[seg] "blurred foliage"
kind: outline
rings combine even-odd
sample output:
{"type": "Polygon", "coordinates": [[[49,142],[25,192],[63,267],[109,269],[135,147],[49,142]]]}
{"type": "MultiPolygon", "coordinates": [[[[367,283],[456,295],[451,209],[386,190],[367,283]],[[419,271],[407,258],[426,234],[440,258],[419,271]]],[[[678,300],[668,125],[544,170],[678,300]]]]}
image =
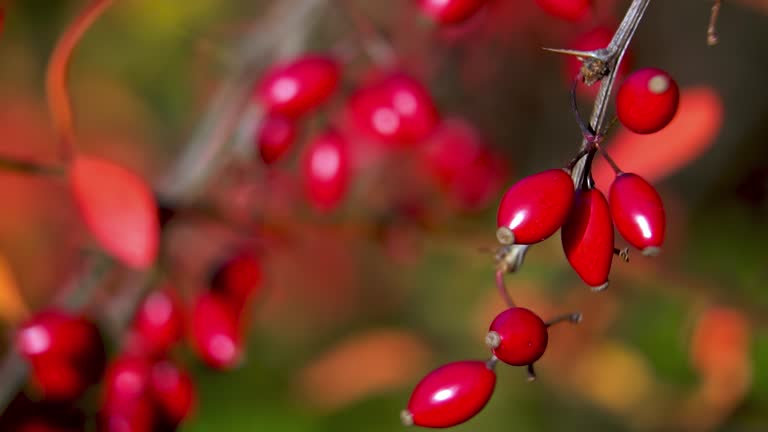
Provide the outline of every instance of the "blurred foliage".
{"type": "MultiPolygon", "coordinates": [[[[632,45],[636,66],[661,66],[674,74],[683,88],[703,84],[717,90],[726,108],[723,126],[709,151],[658,184],[670,213],[668,249],[655,261],[636,255],[629,264],[615,261],[610,291],[592,295],[567,266],[556,237],[532,249],[521,272],[507,280],[520,305],[537,307],[546,316],[582,309],[586,316],[583,325],[557,327],[539,367],[539,382],[526,383],[523,369],[499,367],[496,393],[481,414],[454,430],[612,430],[768,430],[768,371],[760,366],[768,363],[768,223],[768,83],[765,79],[768,17],[763,2],[725,2],[720,23],[721,45],[705,47],[708,2],[654,1],[632,45]],[[712,378],[696,368],[690,341],[701,316],[713,307],[730,308],[748,323],[749,346],[739,367],[712,378]]],[[[318,221],[302,207],[295,231],[264,250],[267,283],[264,299],[256,305],[247,361],[236,371],[216,374],[190,359],[200,394],[199,410],[183,431],[401,431],[398,414],[421,375],[446,362],[488,356],[482,340],[492,317],[504,307],[494,289],[492,255],[478,250],[494,245],[494,204],[482,212],[446,217],[428,229],[410,227],[396,244],[323,228],[371,216],[365,191],[357,193],[346,214],[318,221]],[[374,349],[376,362],[351,358],[313,386],[301,381],[306,370],[326,355],[347,344],[361,343],[360,359],[374,349]],[[356,376],[362,390],[345,397],[333,381],[346,382],[345,371],[356,376]],[[407,340],[381,346],[376,328],[396,333],[407,340]],[[390,368],[392,377],[372,372],[390,368]]],[[[157,180],[184,146],[233,58],[239,38],[262,18],[268,2],[194,0],[183,2],[128,0],[117,4],[97,23],[76,51],[71,77],[81,150],[116,159],[157,180]]],[[[568,83],[562,79],[562,59],[538,49],[542,46],[561,46],[589,24],[566,25],[536,13],[532,2],[492,1],[494,10],[461,29],[434,31],[414,13],[408,0],[359,3],[401,52],[404,67],[429,84],[443,111],[471,119],[507,158],[515,178],[569,161],[580,138],[568,104],[568,83]]],[[[71,205],[54,182],[2,173],[0,187],[5,204],[0,223],[0,259],[4,259],[0,301],[7,331],[28,306],[37,310],[55,295],[80,253],[84,237],[71,205]]],[[[5,28],[0,41],[0,152],[46,160],[55,151],[45,113],[43,82],[46,59],[62,29],[84,2],[27,0],[8,2],[5,28]]],[[[354,39],[353,29],[329,6],[310,45],[315,49],[331,48],[335,38],[354,39]]],[[[202,264],[231,240],[232,234],[212,230],[186,241],[182,248],[202,264]]],[[[627,2],[596,0],[602,22],[617,22],[627,2]]],[[[278,182],[254,198],[280,209],[278,182]]],[[[208,194],[228,197],[228,183],[218,178],[208,194]]],[[[368,68],[354,65],[348,74],[349,86],[368,68]]],[[[254,164],[239,168],[264,180],[263,169],[254,164]]],[[[190,263],[187,280],[204,272],[190,263]]]]}

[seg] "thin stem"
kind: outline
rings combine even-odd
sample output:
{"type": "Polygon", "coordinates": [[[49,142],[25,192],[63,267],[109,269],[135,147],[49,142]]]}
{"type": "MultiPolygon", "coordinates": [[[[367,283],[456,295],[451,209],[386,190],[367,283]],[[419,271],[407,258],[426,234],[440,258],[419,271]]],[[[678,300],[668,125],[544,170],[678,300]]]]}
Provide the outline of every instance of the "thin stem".
{"type": "Polygon", "coordinates": [[[73,112],[67,82],[69,65],[73,51],[85,33],[100,15],[112,4],[112,0],[93,0],[66,30],[59,40],[50,59],[47,70],[46,87],[49,107],[55,128],[58,135],[61,159],[68,162],[74,156],[74,137],[73,112]]]}
{"type": "Polygon", "coordinates": [[[624,172],[622,171],[604,148],[598,144],[596,146],[606,161],[607,161],[614,171],[616,175],[620,175],[624,172]]]}
{"type": "Polygon", "coordinates": [[[36,162],[20,160],[15,159],[5,156],[0,156],[0,170],[14,171],[27,174],[42,175],[49,175],[53,176],[62,175],[64,171],[63,167],[46,165],[40,164],[36,162]]]}
{"type": "Polygon", "coordinates": [[[365,14],[355,5],[353,0],[336,0],[343,14],[353,26],[358,37],[356,40],[361,45],[362,49],[372,62],[377,65],[388,66],[395,64],[396,58],[394,50],[391,45],[380,33],[365,14]]]}
{"type": "Polygon", "coordinates": [[[711,9],[710,19],[707,30],[707,42],[709,46],[714,46],[719,42],[719,38],[717,34],[716,28],[717,20],[718,19],[721,6],[721,0],[715,0],[711,9]]]}
{"type": "Polygon", "coordinates": [[[530,363],[527,367],[527,379],[530,383],[531,382],[535,381],[537,377],[535,372],[534,365],[530,363]]]}
{"type": "Polygon", "coordinates": [[[545,325],[548,327],[560,323],[564,322],[568,322],[576,324],[581,322],[582,318],[582,314],[577,312],[575,313],[571,313],[558,316],[545,322],[545,325]]]}
{"type": "Polygon", "coordinates": [[[496,273],[495,279],[496,281],[496,285],[501,295],[508,307],[515,307],[515,304],[511,296],[508,291],[508,290],[504,281],[504,276],[505,272],[500,268],[496,273]]]}

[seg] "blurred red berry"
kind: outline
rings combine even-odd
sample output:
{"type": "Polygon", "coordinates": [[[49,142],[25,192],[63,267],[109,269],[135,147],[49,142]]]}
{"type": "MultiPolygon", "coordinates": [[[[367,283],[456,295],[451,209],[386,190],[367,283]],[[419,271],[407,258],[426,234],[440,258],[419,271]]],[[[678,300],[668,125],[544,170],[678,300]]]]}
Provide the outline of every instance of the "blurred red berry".
{"type": "Polygon", "coordinates": [[[160,414],[170,425],[178,425],[191,414],[196,402],[196,392],[192,379],[188,373],[173,363],[166,361],[156,362],[152,367],[150,378],[150,386],[154,400],[157,405],[160,414]]]}
{"type": "Polygon", "coordinates": [[[152,292],[142,301],[137,310],[130,335],[132,350],[153,357],[158,357],[165,354],[179,341],[183,338],[184,330],[184,317],[183,306],[177,294],[171,289],[166,287],[152,292]]]}
{"type": "Polygon", "coordinates": [[[536,0],[541,9],[548,14],[554,17],[573,22],[581,21],[587,17],[591,8],[591,0],[536,0]]]}
{"type": "Polygon", "coordinates": [[[441,24],[453,24],[461,22],[469,18],[473,15],[483,6],[487,3],[487,0],[417,0],[418,5],[425,14],[434,20],[441,24]]]}
{"type": "Polygon", "coordinates": [[[616,99],[616,107],[617,115],[622,124],[635,133],[646,134],[657,132],[669,124],[676,114],[679,101],[679,89],[677,84],[667,72],[654,68],[645,68],[633,72],[620,86],[616,99]]]}
{"type": "Polygon", "coordinates": [[[385,143],[406,145],[420,142],[426,139],[435,129],[439,120],[439,115],[436,107],[427,89],[415,79],[403,73],[391,73],[363,87],[351,96],[348,102],[348,109],[353,120],[359,129],[385,143]]]}
{"type": "Polygon", "coordinates": [[[46,400],[32,400],[23,392],[19,392],[2,411],[0,418],[0,431],[6,432],[82,432],[86,430],[86,415],[81,409],[71,404],[46,400]]]}
{"type": "Polygon", "coordinates": [[[539,316],[527,309],[519,307],[512,307],[497,315],[491,324],[489,330],[494,335],[489,334],[489,343],[495,356],[501,361],[514,366],[522,366],[531,365],[541,357],[546,349],[548,341],[547,327],[539,316]]]}
{"type": "Polygon", "coordinates": [[[337,207],[344,198],[349,187],[350,177],[350,158],[348,144],[344,138],[334,130],[328,130],[312,140],[304,150],[302,157],[302,163],[301,167],[305,194],[310,204],[317,209],[323,211],[330,211],[337,207]]]}
{"type": "Polygon", "coordinates": [[[570,213],[562,228],[561,236],[564,252],[570,264],[584,282],[594,289],[602,289],[607,286],[614,250],[614,231],[608,202],[602,193],[597,189],[577,190],[575,201],[570,213]]]}
{"type": "Polygon", "coordinates": [[[254,252],[244,250],[238,251],[216,266],[211,277],[211,287],[214,291],[230,301],[234,305],[245,305],[248,299],[252,298],[260,287],[262,280],[262,271],[261,262],[258,256],[254,252]]]}
{"type": "Polygon", "coordinates": [[[293,144],[296,138],[297,130],[297,125],[294,119],[279,114],[271,113],[264,116],[256,137],[256,143],[261,159],[268,165],[276,162],[283,157],[293,144]]]}
{"type": "Polygon", "coordinates": [[[139,399],[145,399],[149,397],[149,386],[151,365],[149,361],[143,358],[131,355],[122,355],[112,360],[105,375],[104,384],[104,405],[108,407],[126,405],[130,404],[139,399]]]}
{"type": "Polygon", "coordinates": [[[531,244],[539,242],[551,236],[560,228],[568,215],[573,202],[574,190],[574,185],[570,176],[563,169],[551,169],[522,179],[510,187],[503,196],[497,214],[497,226],[509,229],[514,236],[514,243],[521,244],[531,244]]]}
{"type": "Polygon", "coordinates": [[[192,307],[190,331],[191,346],[200,359],[208,365],[217,369],[231,369],[239,363],[242,353],[242,342],[239,329],[237,314],[227,300],[218,294],[210,293],[202,293],[195,299],[192,307]]]}
{"type": "Polygon", "coordinates": [[[257,94],[267,111],[290,117],[297,117],[303,115],[316,108],[328,100],[338,86],[341,70],[340,65],[330,56],[309,54],[285,63],[278,64],[266,72],[257,85],[257,94]]]}
{"type": "Polygon", "coordinates": [[[664,239],[666,221],[663,203],[656,189],[640,176],[630,173],[623,173],[617,175],[611,186],[609,194],[609,203],[613,221],[622,237],[634,247],[642,251],[643,255],[655,255],[659,252],[664,239]]]}
{"type": "Polygon", "coordinates": [[[438,428],[452,427],[468,420],[478,413],[486,405],[492,394],[495,386],[496,378],[494,371],[490,370],[484,361],[460,361],[445,365],[431,372],[418,383],[409,400],[407,409],[402,414],[402,421],[408,425],[412,424],[423,427],[438,428]]]}

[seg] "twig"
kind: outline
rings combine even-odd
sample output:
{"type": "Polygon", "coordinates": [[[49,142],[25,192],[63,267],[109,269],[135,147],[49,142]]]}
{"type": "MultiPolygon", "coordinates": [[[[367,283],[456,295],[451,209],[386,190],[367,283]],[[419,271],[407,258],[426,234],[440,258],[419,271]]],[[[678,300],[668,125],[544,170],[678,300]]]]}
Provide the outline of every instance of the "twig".
{"type": "Polygon", "coordinates": [[[707,42],[709,46],[713,46],[717,44],[719,40],[716,30],[716,26],[717,20],[719,16],[719,12],[721,7],[721,0],[715,0],[711,9],[710,19],[707,30],[707,42]]]}
{"type": "Polygon", "coordinates": [[[6,170],[7,171],[12,171],[29,174],[51,175],[56,176],[64,173],[63,167],[58,166],[46,165],[35,162],[16,159],[6,156],[0,156],[0,171],[6,170]]]}
{"type": "Polygon", "coordinates": [[[50,59],[47,70],[46,87],[49,107],[55,130],[58,135],[60,158],[65,162],[70,160],[74,154],[74,137],[73,114],[67,82],[69,65],[73,51],[85,33],[100,15],[112,4],[112,0],[93,0],[66,30],[59,40],[50,59]]]}

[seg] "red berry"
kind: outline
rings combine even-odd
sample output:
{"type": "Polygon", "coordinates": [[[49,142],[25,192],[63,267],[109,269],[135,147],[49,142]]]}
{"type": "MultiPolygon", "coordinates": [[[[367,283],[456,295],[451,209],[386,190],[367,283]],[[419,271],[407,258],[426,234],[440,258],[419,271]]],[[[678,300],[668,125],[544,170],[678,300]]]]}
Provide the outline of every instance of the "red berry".
{"type": "Polygon", "coordinates": [[[93,157],[77,156],[73,162],[69,174],[69,185],[85,223],[102,248],[124,264],[137,269],[146,269],[153,264],[158,252],[160,230],[157,205],[153,194],[146,182],[133,172],[109,161],[93,157]]]}
{"type": "Polygon", "coordinates": [[[507,190],[502,199],[497,214],[497,226],[509,229],[514,235],[514,243],[521,244],[531,244],[539,242],[549,237],[561,227],[567,216],[573,202],[574,186],[572,179],[563,169],[551,169],[524,178],[513,185],[507,190]]]}
{"type": "Polygon", "coordinates": [[[233,255],[216,267],[211,278],[211,288],[217,293],[228,299],[231,304],[236,305],[245,305],[250,297],[251,298],[260,286],[262,279],[262,270],[259,258],[253,253],[249,251],[239,251],[233,255]]]}
{"type": "Polygon", "coordinates": [[[427,89],[416,80],[402,73],[393,73],[385,76],[372,84],[362,88],[350,97],[348,108],[354,121],[361,130],[386,143],[393,144],[412,144],[425,140],[433,131],[439,122],[439,115],[436,107],[427,89]]]}
{"type": "Polygon", "coordinates": [[[154,432],[155,418],[154,406],[149,398],[141,398],[119,405],[112,405],[104,408],[101,412],[99,417],[98,432],[154,432]]]}
{"type": "Polygon", "coordinates": [[[433,371],[420,381],[413,392],[409,401],[407,409],[402,414],[403,423],[426,427],[439,428],[450,427],[467,421],[481,410],[489,400],[494,390],[496,379],[495,373],[489,369],[486,363],[481,361],[460,361],[445,365],[433,371]]]}
{"type": "Polygon", "coordinates": [[[488,0],[417,0],[419,6],[425,14],[441,24],[454,24],[466,20],[476,13],[488,0]]]}
{"type": "Polygon", "coordinates": [[[597,290],[607,287],[608,280],[614,249],[614,233],[609,206],[602,192],[596,189],[577,191],[575,201],[569,216],[563,226],[561,234],[563,248],[566,256],[572,267],[587,284],[597,290]]]}
{"type": "Polygon", "coordinates": [[[582,20],[587,17],[591,7],[591,0],[537,0],[537,4],[549,15],[568,21],[577,22],[582,20]]]}
{"type": "Polygon", "coordinates": [[[295,140],[297,132],[296,120],[279,114],[272,113],[265,116],[262,120],[257,136],[257,146],[262,160],[267,164],[272,164],[281,158],[290,148],[295,140]]]}
{"type": "Polygon", "coordinates": [[[196,391],[192,380],[187,372],[172,363],[163,360],[153,365],[150,376],[150,386],[153,397],[160,413],[170,425],[177,425],[190,415],[194,407],[196,399],[196,391]]]}
{"type": "Polygon", "coordinates": [[[130,355],[123,355],[113,360],[107,370],[104,382],[104,403],[106,407],[120,406],[133,403],[137,400],[149,397],[150,363],[142,358],[130,355]]]}
{"type": "Polygon", "coordinates": [[[45,358],[47,359],[33,359],[30,363],[31,366],[30,377],[34,387],[39,392],[43,399],[59,401],[71,401],[76,399],[83,395],[88,388],[95,381],[86,379],[84,375],[84,371],[70,362],[59,359],[45,358]]]}
{"type": "Polygon", "coordinates": [[[488,343],[492,348],[494,355],[500,360],[508,364],[515,366],[531,365],[542,356],[547,346],[548,338],[547,327],[539,316],[527,309],[519,307],[508,308],[494,319],[489,328],[488,343]]]}
{"type": "Polygon", "coordinates": [[[350,170],[350,160],[348,144],[340,134],[333,130],[328,130],[311,141],[304,151],[302,159],[302,169],[304,188],[307,198],[314,207],[323,211],[329,211],[338,206],[344,197],[349,186],[350,170]]]}
{"type": "Polygon", "coordinates": [[[184,316],[181,302],[175,292],[168,288],[151,292],[139,306],[136,313],[131,334],[129,338],[133,339],[134,349],[139,353],[143,353],[153,357],[161,356],[168,352],[183,336],[184,330],[184,316]]]}
{"type": "Polygon", "coordinates": [[[267,111],[284,115],[290,117],[298,117],[318,107],[330,97],[338,85],[340,74],[340,66],[335,60],[327,56],[319,55],[305,55],[292,61],[275,66],[266,73],[258,84],[257,93],[265,107],[267,111]]]}
{"type": "Polygon", "coordinates": [[[670,75],[663,70],[652,68],[647,68],[634,71],[620,86],[616,99],[617,115],[622,124],[633,132],[641,134],[648,134],[656,132],[664,128],[674,117],[678,107],[679,97],[678,85],[670,75]]]}
{"type": "Polygon", "coordinates": [[[613,220],[621,236],[634,247],[643,251],[644,255],[654,255],[658,253],[663,242],[665,233],[665,213],[662,201],[655,188],[638,175],[630,173],[622,173],[616,177],[610,188],[609,197],[609,202],[613,220]]]}
{"type": "Polygon", "coordinates": [[[211,293],[203,293],[197,297],[193,305],[191,317],[190,335],[192,348],[205,363],[214,368],[221,369],[229,369],[235,367],[240,360],[242,345],[236,313],[226,299],[219,295],[211,293]]]}

